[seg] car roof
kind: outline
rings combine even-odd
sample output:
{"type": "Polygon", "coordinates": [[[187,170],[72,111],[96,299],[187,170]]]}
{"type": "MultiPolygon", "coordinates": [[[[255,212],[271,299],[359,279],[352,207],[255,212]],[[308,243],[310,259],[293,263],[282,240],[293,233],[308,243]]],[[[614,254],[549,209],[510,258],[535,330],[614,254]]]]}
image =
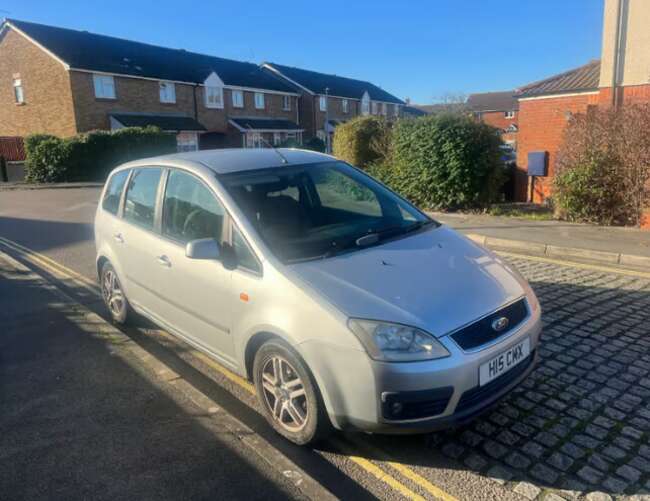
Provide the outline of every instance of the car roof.
{"type": "Polygon", "coordinates": [[[170,165],[186,165],[191,162],[201,164],[219,174],[227,174],[236,172],[321,162],[336,160],[332,156],[308,150],[288,148],[252,148],[248,149],[238,148],[204,150],[166,155],[141,160],[128,164],[133,167],[155,163],[170,165]]]}

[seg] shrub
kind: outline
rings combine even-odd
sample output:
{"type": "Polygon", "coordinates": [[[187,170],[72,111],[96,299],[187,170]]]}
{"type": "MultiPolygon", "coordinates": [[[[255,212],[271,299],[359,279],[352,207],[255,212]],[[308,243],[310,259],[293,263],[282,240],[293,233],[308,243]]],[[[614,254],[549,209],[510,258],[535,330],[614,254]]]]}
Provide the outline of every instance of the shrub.
{"type": "Polygon", "coordinates": [[[499,199],[501,186],[505,179],[504,163],[501,159],[500,140],[496,129],[462,114],[441,114],[421,118],[399,121],[393,129],[390,156],[387,161],[375,163],[370,167],[370,173],[416,204],[427,208],[451,210],[473,207],[483,207],[499,199]]]}
{"type": "Polygon", "coordinates": [[[574,115],[566,128],[556,164],[553,192],[557,215],[570,220],[608,225],[638,225],[641,220],[644,206],[648,200],[648,181],[650,174],[650,105],[630,105],[619,109],[595,109],[583,114],[574,115]]]}
{"type": "Polygon", "coordinates": [[[115,166],[131,160],[175,152],[176,148],[176,140],[173,134],[166,133],[154,127],[126,128],[115,131],[94,131],[63,139],[45,135],[34,135],[26,137],[26,177],[28,181],[35,182],[79,181],[103,181],[107,175],[115,166]]]}
{"type": "Polygon", "coordinates": [[[313,137],[303,143],[302,148],[314,151],[321,152],[325,152],[326,146],[324,141],[317,137],[313,137]]]}
{"type": "Polygon", "coordinates": [[[64,140],[54,136],[42,135],[29,136],[25,139],[26,155],[26,161],[25,166],[27,182],[56,182],[65,180],[66,170],[66,161],[69,156],[69,144],[64,140]]]}
{"type": "Polygon", "coordinates": [[[383,160],[388,154],[387,147],[390,143],[390,128],[385,118],[371,116],[357,117],[336,127],[333,140],[333,154],[338,158],[361,168],[365,168],[372,163],[383,160]]]}

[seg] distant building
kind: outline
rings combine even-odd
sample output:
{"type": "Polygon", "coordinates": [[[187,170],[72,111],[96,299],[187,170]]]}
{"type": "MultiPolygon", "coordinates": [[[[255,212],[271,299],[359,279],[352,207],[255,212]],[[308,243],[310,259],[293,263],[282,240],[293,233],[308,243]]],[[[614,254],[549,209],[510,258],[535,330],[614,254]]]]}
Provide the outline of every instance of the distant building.
{"type": "Polygon", "coordinates": [[[299,122],[305,130],[305,137],[318,137],[325,141],[328,135],[332,135],[337,125],[359,115],[380,115],[392,119],[400,117],[405,102],[371,82],[282,65],[271,62],[262,64],[262,68],[288,85],[300,94],[299,110],[300,110],[299,122]]]}
{"type": "Polygon", "coordinates": [[[517,150],[518,116],[519,105],[517,98],[512,90],[510,91],[481,93],[471,94],[468,98],[466,104],[467,110],[473,114],[475,118],[498,129],[501,133],[502,140],[507,144],[511,146],[513,150],[517,150]]]}

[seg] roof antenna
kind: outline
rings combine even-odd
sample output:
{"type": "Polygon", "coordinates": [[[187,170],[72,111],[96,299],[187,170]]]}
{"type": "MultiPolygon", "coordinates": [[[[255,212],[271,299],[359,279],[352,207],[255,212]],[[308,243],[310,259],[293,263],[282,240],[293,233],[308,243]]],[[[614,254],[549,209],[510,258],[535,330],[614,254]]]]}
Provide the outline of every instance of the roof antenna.
{"type": "MultiPolygon", "coordinates": [[[[288,164],[289,162],[283,154],[272,144],[265,140],[262,134],[263,133],[258,133],[259,135],[260,140],[263,142],[277,154],[280,158],[283,164],[288,164]]],[[[254,132],[254,129],[249,125],[251,124],[246,124],[249,131],[254,132]]]]}

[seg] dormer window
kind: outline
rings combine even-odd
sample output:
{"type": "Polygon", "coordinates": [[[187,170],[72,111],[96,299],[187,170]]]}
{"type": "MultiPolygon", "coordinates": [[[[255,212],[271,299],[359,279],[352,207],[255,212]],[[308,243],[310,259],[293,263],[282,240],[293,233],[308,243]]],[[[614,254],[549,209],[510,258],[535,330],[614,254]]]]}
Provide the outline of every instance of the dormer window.
{"type": "Polygon", "coordinates": [[[212,72],[204,82],[204,95],[205,105],[207,108],[220,109],[224,109],[224,94],[223,90],[224,84],[223,82],[216,73],[212,72]]]}
{"type": "Polygon", "coordinates": [[[369,115],[370,113],[370,100],[369,93],[365,92],[362,97],[361,104],[361,111],[362,115],[369,115]]]}
{"type": "Polygon", "coordinates": [[[175,84],[171,82],[159,82],[159,87],[160,103],[175,103],[176,101],[175,88],[175,84]]]}
{"type": "Polygon", "coordinates": [[[223,87],[209,86],[205,86],[205,101],[206,107],[211,108],[223,108],[223,87]]]}

